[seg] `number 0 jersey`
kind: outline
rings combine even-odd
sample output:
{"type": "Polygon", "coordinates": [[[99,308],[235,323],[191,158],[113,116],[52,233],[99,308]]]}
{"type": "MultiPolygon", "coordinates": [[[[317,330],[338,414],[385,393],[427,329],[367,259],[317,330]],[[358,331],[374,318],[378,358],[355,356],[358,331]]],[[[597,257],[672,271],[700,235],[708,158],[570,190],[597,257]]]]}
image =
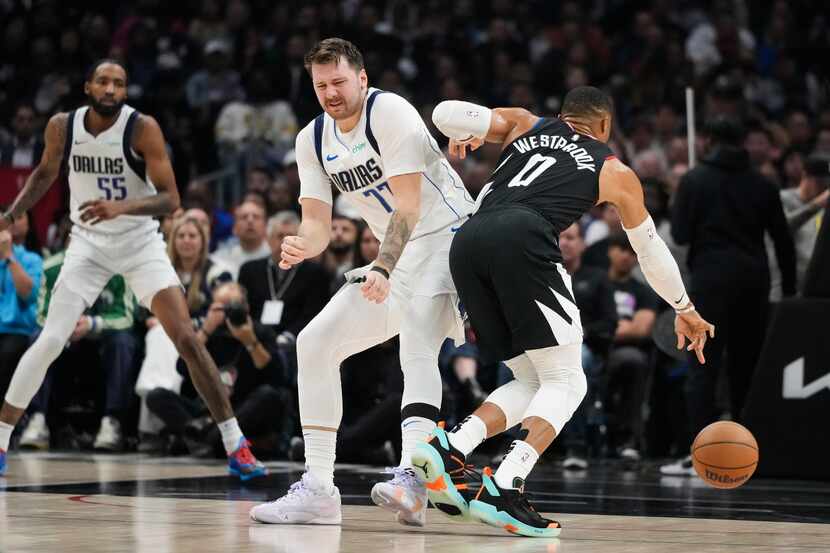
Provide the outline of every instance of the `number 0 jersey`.
{"type": "Polygon", "coordinates": [[[531,130],[517,138],[503,150],[496,169],[480,194],[479,202],[481,211],[514,204],[526,206],[537,212],[551,224],[558,243],[558,235],[586,212],[596,203],[599,193],[599,177],[604,161],[615,156],[607,145],[591,137],[577,133],[563,120],[551,118],[541,118],[531,130]]]}
{"type": "Polygon", "coordinates": [[[296,137],[296,151],[301,187],[300,198],[315,198],[333,206],[332,185],[354,206],[379,240],[383,241],[391,213],[395,208],[395,199],[388,183],[390,177],[414,173],[421,174],[421,214],[409,241],[462,225],[474,205],[460,178],[447,161],[415,108],[399,95],[369,88],[358,125],[347,133],[343,133],[332,118],[324,113],[306,126],[296,137]]]}
{"type": "Polygon", "coordinates": [[[87,237],[105,239],[135,231],[151,231],[158,228],[158,223],[150,216],[123,215],[94,225],[81,221],[79,207],[86,201],[100,199],[117,201],[140,198],[155,195],[157,191],[146,175],[145,162],[131,149],[131,138],[136,119],[141,114],[125,104],[114,124],[95,137],[86,130],[84,122],[88,107],[83,107],[69,113],[68,124],[64,153],[70,191],[70,217],[74,224],[87,230],[87,237]]]}

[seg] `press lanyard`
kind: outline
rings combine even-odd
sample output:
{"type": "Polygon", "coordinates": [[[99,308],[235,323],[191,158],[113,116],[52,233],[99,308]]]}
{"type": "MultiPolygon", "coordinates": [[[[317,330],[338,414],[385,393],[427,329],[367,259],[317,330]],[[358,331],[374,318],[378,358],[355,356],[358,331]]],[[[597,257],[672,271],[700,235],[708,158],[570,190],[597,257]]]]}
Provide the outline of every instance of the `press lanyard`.
{"type": "Polygon", "coordinates": [[[274,272],[272,268],[279,270],[271,258],[269,259],[268,266],[268,277],[269,289],[271,300],[280,300],[295,277],[297,270],[297,266],[293,266],[286,278],[279,290],[276,290],[274,279],[274,272]]]}

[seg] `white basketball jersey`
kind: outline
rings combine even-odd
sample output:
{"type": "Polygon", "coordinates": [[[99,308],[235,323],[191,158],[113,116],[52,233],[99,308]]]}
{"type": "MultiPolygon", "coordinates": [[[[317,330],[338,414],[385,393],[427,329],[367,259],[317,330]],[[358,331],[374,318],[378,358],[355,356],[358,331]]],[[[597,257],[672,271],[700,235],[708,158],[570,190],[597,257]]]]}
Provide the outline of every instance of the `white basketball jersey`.
{"type": "Polygon", "coordinates": [[[341,132],[332,118],[324,113],[306,126],[297,137],[296,151],[301,183],[301,198],[316,198],[333,205],[331,185],[335,186],[357,210],[379,240],[384,239],[391,214],[395,208],[395,199],[388,183],[390,177],[413,173],[421,173],[421,214],[410,240],[442,231],[450,232],[462,224],[474,205],[460,178],[446,159],[415,108],[400,95],[369,88],[359,123],[348,133],[341,132]]]}
{"type": "Polygon", "coordinates": [[[144,160],[132,150],[130,141],[135,121],[140,114],[133,108],[124,104],[115,124],[95,137],[86,130],[84,122],[88,107],[82,107],[70,113],[68,121],[69,128],[65,150],[65,160],[67,164],[70,193],[70,216],[73,223],[86,230],[90,234],[105,239],[142,229],[149,231],[157,229],[159,224],[150,216],[123,215],[94,225],[81,221],[79,207],[83,202],[99,199],[120,201],[156,195],[157,191],[146,175],[144,160]]]}

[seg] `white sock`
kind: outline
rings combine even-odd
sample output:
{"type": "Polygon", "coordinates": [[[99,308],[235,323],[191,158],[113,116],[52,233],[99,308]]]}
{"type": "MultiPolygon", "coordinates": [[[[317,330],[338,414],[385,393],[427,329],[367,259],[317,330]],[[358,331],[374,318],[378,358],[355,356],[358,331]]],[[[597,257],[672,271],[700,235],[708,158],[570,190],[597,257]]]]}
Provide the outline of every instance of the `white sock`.
{"type": "Polygon", "coordinates": [[[411,467],[411,456],[419,442],[425,442],[436,426],[435,422],[427,418],[416,416],[407,417],[401,424],[402,440],[402,447],[400,467],[411,467]]]}
{"type": "Polygon", "coordinates": [[[8,451],[10,439],[12,433],[14,429],[14,426],[0,421],[0,450],[8,451]]]}
{"type": "Polygon", "coordinates": [[[478,417],[474,415],[470,415],[448,434],[450,444],[467,456],[480,444],[487,438],[487,429],[485,423],[478,417]]]}
{"type": "Polygon", "coordinates": [[[531,445],[524,441],[518,440],[514,440],[510,449],[495,473],[495,482],[501,488],[516,488],[521,487],[528,475],[539,458],[539,454],[531,445]],[[516,478],[522,479],[520,483],[515,481],[516,478]]]}
{"type": "Polygon", "coordinates": [[[336,454],[336,432],[316,429],[303,429],[306,469],[323,487],[326,492],[330,493],[333,487],[334,465],[336,454]]]}
{"type": "Polygon", "coordinates": [[[239,448],[239,442],[244,436],[238,424],[236,417],[234,417],[223,422],[218,423],[218,427],[221,433],[224,447],[228,455],[229,455],[239,448]]]}

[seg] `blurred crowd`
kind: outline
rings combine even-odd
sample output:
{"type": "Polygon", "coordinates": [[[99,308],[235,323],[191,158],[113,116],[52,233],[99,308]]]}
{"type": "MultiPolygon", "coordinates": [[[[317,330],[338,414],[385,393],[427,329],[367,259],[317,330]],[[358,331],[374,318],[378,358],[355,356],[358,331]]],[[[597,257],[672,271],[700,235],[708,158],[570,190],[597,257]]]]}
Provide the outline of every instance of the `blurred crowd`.
{"type": "MultiPolygon", "coordinates": [[[[556,115],[566,90],[588,83],[610,91],[616,107],[611,147],[641,177],[650,211],[693,291],[704,273],[717,271],[719,261],[699,254],[713,243],[700,242],[708,227],[696,215],[693,193],[683,192],[705,177],[688,169],[690,149],[702,167],[762,176],[748,196],[765,195],[757,226],[765,247],[735,247],[761,260],[768,278],[759,284],[764,303],[798,293],[828,198],[830,115],[827,84],[830,25],[820,1],[684,1],[508,2],[370,1],[270,2],[262,0],[139,0],[129,3],[0,0],[4,31],[0,51],[0,167],[31,168],[43,152],[42,130],[49,115],[84,105],[83,84],[89,63],[106,55],[123,61],[129,72],[128,103],[158,119],[166,138],[185,209],[162,222],[172,260],[185,286],[193,320],[217,361],[243,430],[263,455],[294,459],[302,454],[297,417],[295,337],[343,282],[344,272],[374,260],[379,243],[346,203],[336,201],[329,250],[294,272],[276,268],[280,242],[297,229],[299,184],[293,147],[294,137],[320,110],[301,58],[321,37],[340,36],[354,41],[363,52],[371,85],[403,95],[418,107],[439,141],[446,141],[430,124],[431,108],[442,99],[464,99],[492,106],[521,106],[541,115],[556,115]],[[687,144],[685,87],[696,90],[697,140],[687,144]],[[250,344],[265,344],[268,356],[251,354],[250,344]],[[724,120],[738,123],[709,129],[704,123],[724,120]]],[[[631,461],[686,452],[697,417],[688,407],[691,361],[672,347],[671,313],[647,287],[613,206],[599,206],[559,237],[565,264],[572,275],[586,335],[583,364],[589,379],[589,395],[552,455],[565,454],[568,468],[583,468],[589,458],[618,457],[631,461]]],[[[124,450],[221,455],[218,433],[164,334],[116,276],[79,326],[29,410],[20,446],[124,450]]],[[[44,240],[39,241],[24,217],[0,243],[0,261],[14,253],[29,273],[32,286],[22,291],[11,275],[0,272],[0,391],[4,393],[17,361],[39,328],[63,259],[70,226],[65,213],[57,213],[44,240]]],[[[342,461],[393,463],[399,449],[398,416],[402,384],[395,340],[349,359],[342,368],[346,411],[337,456],[342,461]],[[360,447],[356,437],[370,435],[371,448],[360,447]]],[[[440,360],[445,386],[443,414],[450,425],[511,376],[504,366],[480,366],[472,329],[466,345],[445,344],[440,360]]],[[[747,383],[722,372],[710,384],[715,416],[737,418],[747,383]]],[[[451,160],[473,197],[483,187],[500,150],[488,145],[465,160],[451,160]]],[[[722,219],[735,222],[751,215],[725,210],[722,219]]],[[[742,240],[726,231],[723,240],[742,240]]]]}

